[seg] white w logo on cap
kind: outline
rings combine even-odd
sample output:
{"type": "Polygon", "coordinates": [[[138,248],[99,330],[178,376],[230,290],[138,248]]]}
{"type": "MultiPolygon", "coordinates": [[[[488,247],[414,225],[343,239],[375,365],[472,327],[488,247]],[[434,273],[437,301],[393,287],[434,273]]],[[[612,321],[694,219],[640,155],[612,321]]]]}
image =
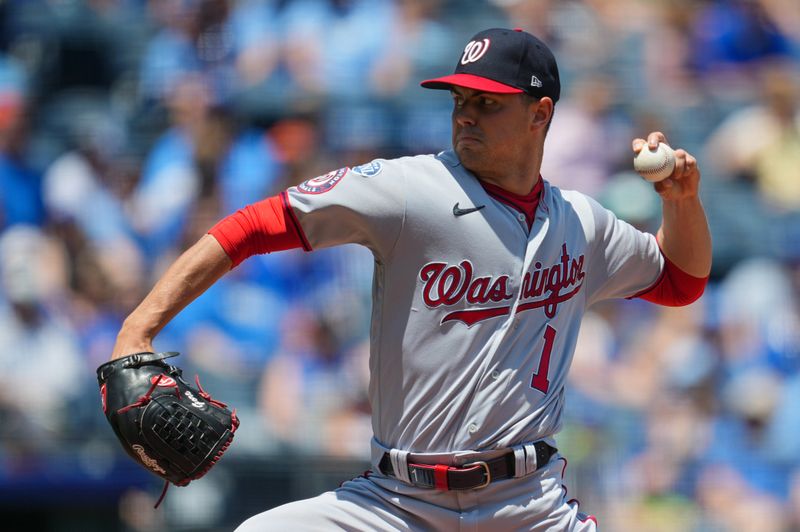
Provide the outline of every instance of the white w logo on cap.
{"type": "Polygon", "coordinates": [[[466,46],[460,62],[463,65],[478,61],[485,54],[489,47],[491,41],[487,38],[485,38],[481,41],[470,41],[466,46]]]}

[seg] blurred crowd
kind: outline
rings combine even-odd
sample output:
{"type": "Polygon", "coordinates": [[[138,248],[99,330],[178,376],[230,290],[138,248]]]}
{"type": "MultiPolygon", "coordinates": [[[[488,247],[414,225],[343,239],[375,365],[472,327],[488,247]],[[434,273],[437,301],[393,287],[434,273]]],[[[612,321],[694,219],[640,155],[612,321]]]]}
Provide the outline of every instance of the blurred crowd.
{"type": "MultiPolygon", "coordinates": [[[[684,309],[664,309],[639,300],[600,304],[586,315],[573,368],[560,447],[570,461],[569,484],[607,531],[800,530],[800,173],[800,2],[788,0],[4,0],[0,13],[0,488],[32,483],[58,459],[76,486],[112,476],[116,443],[101,414],[94,369],[109,356],[119,325],[172,260],[222,217],[238,208],[330,170],[383,157],[435,152],[450,146],[450,100],[445,94],[420,89],[417,81],[451,71],[467,37],[488,26],[522,27],[550,42],[559,62],[564,89],[546,145],[543,177],[559,187],[582,190],[643,230],[654,231],[660,218],[658,196],[631,171],[630,139],[657,129],[698,157],[716,251],[712,280],[702,300],[684,309]]],[[[247,457],[286,453],[367,458],[370,433],[367,366],[372,260],[366,249],[346,246],[312,253],[293,251],[249,259],[182,312],[157,338],[156,349],[181,351],[178,363],[216,396],[236,406],[244,423],[229,454],[247,457]]]]}

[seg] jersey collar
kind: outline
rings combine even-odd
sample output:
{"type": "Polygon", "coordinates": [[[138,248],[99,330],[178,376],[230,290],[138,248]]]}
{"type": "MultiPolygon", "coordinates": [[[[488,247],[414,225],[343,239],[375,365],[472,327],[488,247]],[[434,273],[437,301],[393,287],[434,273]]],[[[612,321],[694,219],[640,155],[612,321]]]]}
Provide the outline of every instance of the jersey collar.
{"type": "MultiPolygon", "coordinates": [[[[440,152],[435,157],[435,158],[450,167],[456,167],[461,165],[460,161],[455,153],[451,148],[440,152]]],[[[540,176],[540,179],[543,186],[541,193],[539,204],[545,212],[549,212],[548,202],[550,201],[550,183],[540,176]]]]}
{"type": "Polygon", "coordinates": [[[452,149],[447,149],[449,150],[444,150],[437,154],[436,158],[449,166],[454,167],[459,166],[461,163],[457,156],[452,149]]]}

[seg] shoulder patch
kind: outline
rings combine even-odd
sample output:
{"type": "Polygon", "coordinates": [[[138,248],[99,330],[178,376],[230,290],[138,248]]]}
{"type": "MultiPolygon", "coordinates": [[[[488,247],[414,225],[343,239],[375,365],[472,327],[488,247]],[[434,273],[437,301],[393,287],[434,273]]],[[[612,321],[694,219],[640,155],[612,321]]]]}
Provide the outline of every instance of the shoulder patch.
{"type": "Polygon", "coordinates": [[[370,177],[374,176],[378,174],[382,171],[382,164],[377,161],[372,161],[372,162],[365,164],[353,167],[352,171],[364,177],[370,177]]]}
{"type": "Polygon", "coordinates": [[[326,192],[331,189],[339,183],[348,171],[348,167],[344,167],[306,181],[298,185],[297,189],[302,192],[308,194],[320,194],[326,192]]]}

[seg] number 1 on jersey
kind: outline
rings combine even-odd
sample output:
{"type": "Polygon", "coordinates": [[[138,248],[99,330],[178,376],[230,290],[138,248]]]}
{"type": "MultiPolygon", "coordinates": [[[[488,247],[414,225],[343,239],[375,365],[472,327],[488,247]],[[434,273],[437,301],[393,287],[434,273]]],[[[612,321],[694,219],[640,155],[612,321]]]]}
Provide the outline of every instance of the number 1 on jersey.
{"type": "Polygon", "coordinates": [[[546,394],[549,388],[550,382],[548,379],[548,375],[551,353],[557,330],[547,324],[544,334],[544,344],[537,372],[533,374],[531,382],[531,387],[536,389],[546,394]]]}

